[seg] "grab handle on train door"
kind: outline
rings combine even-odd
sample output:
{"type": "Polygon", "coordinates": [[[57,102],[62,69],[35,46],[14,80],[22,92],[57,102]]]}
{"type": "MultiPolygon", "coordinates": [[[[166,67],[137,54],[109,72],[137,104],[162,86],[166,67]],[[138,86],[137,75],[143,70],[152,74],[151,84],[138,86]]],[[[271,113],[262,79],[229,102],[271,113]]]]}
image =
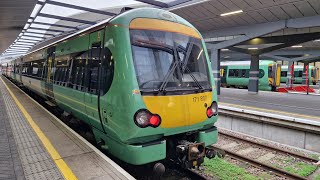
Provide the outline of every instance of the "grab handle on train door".
{"type": "Polygon", "coordinates": [[[107,110],[106,109],[102,109],[103,117],[104,121],[107,123],[108,123],[107,112],[107,110]]]}

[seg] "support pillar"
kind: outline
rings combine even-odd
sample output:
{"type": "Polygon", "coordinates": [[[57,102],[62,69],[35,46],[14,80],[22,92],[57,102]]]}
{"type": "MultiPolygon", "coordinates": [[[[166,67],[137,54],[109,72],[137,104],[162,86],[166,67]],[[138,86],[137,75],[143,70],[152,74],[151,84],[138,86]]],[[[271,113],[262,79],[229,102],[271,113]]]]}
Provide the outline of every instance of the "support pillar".
{"type": "Polygon", "coordinates": [[[307,79],[308,81],[307,72],[307,68],[309,67],[306,67],[310,64],[308,63],[304,63],[303,70],[302,79],[302,83],[303,85],[307,85],[307,79]]]}
{"type": "Polygon", "coordinates": [[[251,60],[249,76],[249,81],[248,90],[249,94],[258,94],[259,77],[259,55],[251,55],[251,60]]]}
{"type": "Polygon", "coordinates": [[[291,88],[293,83],[294,77],[294,71],[292,71],[292,68],[294,68],[294,63],[293,61],[289,61],[288,64],[287,78],[286,82],[286,86],[287,88],[291,88]]]}
{"type": "Polygon", "coordinates": [[[211,49],[211,63],[213,75],[214,79],[217,92],[217,95],[220,95],[220,88],[221,84],[220,73],[220,49],[211,49]]]}

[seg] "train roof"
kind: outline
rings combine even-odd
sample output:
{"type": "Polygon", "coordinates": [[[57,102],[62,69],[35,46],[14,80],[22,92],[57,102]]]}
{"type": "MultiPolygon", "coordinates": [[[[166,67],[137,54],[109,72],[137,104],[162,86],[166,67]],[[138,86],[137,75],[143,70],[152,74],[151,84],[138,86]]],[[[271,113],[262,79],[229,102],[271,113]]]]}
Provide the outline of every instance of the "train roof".
{"type": "Polygon", "coordinates": [[[55,45],[59,43],[67,40],[82,34],[89,32],[94,29],[103,26],[107,25],[109,23],[113,23],[117,24],[119,23],[127,27],[128,27],[132,19],[139,18],[148,18],[161,19],[178,23],[183,24],[195,29],[200,34],[198,30],[191,24],[187,21],[181,17],[175,14],[161,9],[153,8],[145,7],[147,8],[139,8],[126,11],[108,19],[102,21],[96,24],[84,29],[77,32],[69,35],[42,47],[35,50],[26,54],[25,56],[29,55],[33,53],[55,45]]]}
{"type": "MultiPolygon", "coordinates": [[[[225,62],[221,62],[221,66],[247,66],[251,64],[251,61],[223,61],[225,62]]],[[[269,60],[268,60],[259,60],[259,65],[268,65],[276,62],[269,60]]]]}

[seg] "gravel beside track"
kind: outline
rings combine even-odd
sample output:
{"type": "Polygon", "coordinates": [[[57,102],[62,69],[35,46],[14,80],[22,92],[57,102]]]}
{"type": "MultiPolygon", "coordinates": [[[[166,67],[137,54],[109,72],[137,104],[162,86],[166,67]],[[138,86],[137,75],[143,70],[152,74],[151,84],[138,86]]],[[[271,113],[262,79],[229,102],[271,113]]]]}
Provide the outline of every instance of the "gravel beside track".
{"type": "Polygon", "coordinates": [[[213,145],[213,147],[221,151],[225,151],[227,157],[225,157],[228,161],[243,167],[253,175],[260,177],[263,174],[267,174],[271,175],[266,179],[313,179],[314,175],[319,175],[320,168],[319,168],[313,164],[317,161],[316,157],[320,155],[318,154],[300,149],[299,149],[260,139],[223,129],[219,129],[219,140],[217,144],[213,145]]]}

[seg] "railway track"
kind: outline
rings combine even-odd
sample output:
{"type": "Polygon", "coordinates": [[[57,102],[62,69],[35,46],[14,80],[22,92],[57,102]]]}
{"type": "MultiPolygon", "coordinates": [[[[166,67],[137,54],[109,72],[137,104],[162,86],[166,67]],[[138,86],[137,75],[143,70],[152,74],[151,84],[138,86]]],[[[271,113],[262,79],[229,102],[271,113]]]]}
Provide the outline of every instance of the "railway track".
{"type": "Polygon", "coordinates": [[[216,149],[222,153],[224,153],[232,158],[249,164],[255,167],[280,177],[288,179],[307,179],[312,176],[314,172],[310,172],[310,174],[302,176],[298,173],[290,172],[290,168],[284,168],[286,163],[290,163],[302,165],[310,167],[315,162],[318,160],[297,153],[286,150],[281,148],[273,147],[247,139],[243,139],[236,136],[231,135],[227,133],[219,132],[219,141],[228,141],[227,143],[221,142],[213,146],[216,149]],[[283,160],[283,167],[272,164],[273,160],[271,159],[278,159],[283,160]],[[293,162],[286,162],[291,161],[293,162]]]}

